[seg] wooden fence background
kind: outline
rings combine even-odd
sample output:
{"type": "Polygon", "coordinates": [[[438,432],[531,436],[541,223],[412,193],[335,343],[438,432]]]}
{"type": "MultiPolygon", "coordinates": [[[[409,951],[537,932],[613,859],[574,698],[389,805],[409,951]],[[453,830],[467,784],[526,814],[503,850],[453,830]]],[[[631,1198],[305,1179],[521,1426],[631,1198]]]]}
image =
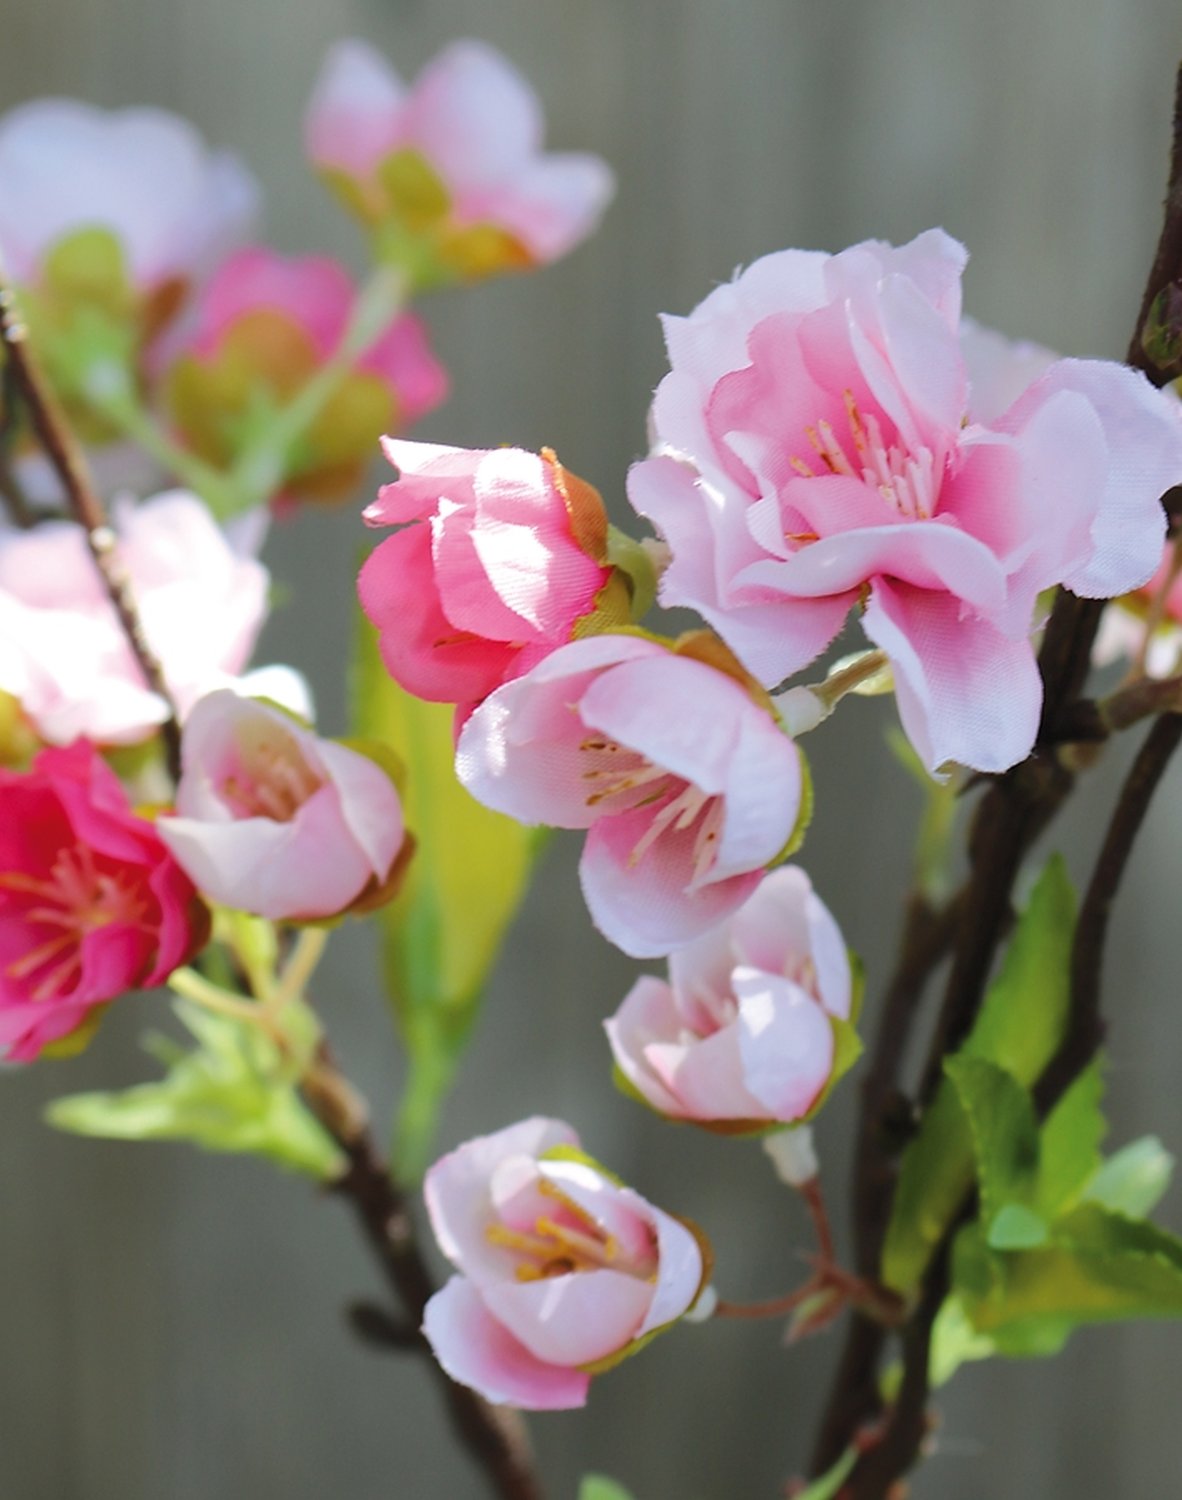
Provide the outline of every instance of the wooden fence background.
{"type": "MultiPolygon", "coordinates": [[[[467,444],[550,444],[619,505],[627,462],[643,451],[646,401],[664,366],[656,313],[687,310],[740,263],[787,244],[834,248],[871,235],[900,240],[940,222],[972,247],[967,303],[980,319],[1074,354],[1122,351],[1157,227],[1182,10],[1162,0],[436,0],[0,0],[0,108],[39,93],[77,94],[108,106],[148,100],[178,110],[245,155],[267,184],[269,232],[282,248],[358,252],[357,240],[301,164],[299,115],[325,46],[343,33],[369,37],[410,74],[451,36],[476,33],[510,53],[544,95],[554,145],[597,149],[618,167],[620,194],[601,235],[546,274],[442,298],[429,311],[455,378],[456,398],[419,435],[467,444]]],[[[143,1077],[134,1038],[162,1009],[156,998],[122,1005],[86,1058],[0,1078],[0,1495],[5,1500],[445,1500],[477,1500],[481,1486],[445,1444],[440,1414],[417,1369],[361,1351],[342,1329],[340,1304],[376,1283],[342,1210],[255,1163],[202,1158],[181,1148],[106,1145],[58,1137],[39,1124],[40,1105],[54,1094],[143,1077]]],[[[782,1289],[806,1232],[795,1202],[770,1190],[759,1152],[665,1127],[609,1093],[600,1023],[631,981],[631,967],[591,933],[576,894],[573,846],[560,842],[501,966],[445,1142],[536,1110],[569,1116],[598,1156],[715,1232],[726,1293],[743,1297],[782,1289]]],[[[782,1350],[774,1327],[680,1330],[596,1386],[589,1411],[534,1424],[555,1497],[573,1498],[578,1473],[598,1468],[628,1482],[640,1500],[768,1498],[805,1453],[836,1342],[782,1350]]],[[[1176,1409],[1182,1333],[1166,1326],[1080,1334],[1060,1362],[969,1369],[943,1400],[937,1452],[914,1489],[918,1500],[1087,1500],[1182,1493],[1176,1409]]],[[[1109,962],[1114,1140],[1151,1130],[1182,1144],[1182,1019],[1177,972],[1182,815],[1177,775],[1165,788],[1121,902],[1109,962]]],[[[868,966],[871,1017],[906,877],[914,794],[881,751],[886,705],[853,705],[811,745],[820,796],[807,864],[868,966]]],[[[360,528],[347,512],[281,527],[268,558],[303,600],[275,617],[262,657],[282,651],[315,675],[327,731],[343,730],[343,656],[360,528]]],[[[398,1068],[364,942],[341,936],[319,987],[337,1048],[384,1115],[398,1068]]],[[[1085,871],[1099,833],[1087,814],[1116,784],[1114,763],[1098,769],[1065,834],[1075,869],[1085,871]]],[[[839,1197],[854,1088],[847,1087],[824,1119],[819,1140],[839,1197]]],[[[1163,1212],[1182,1228],[1182,1194],[1173,1193],[1163,1212]]]]}

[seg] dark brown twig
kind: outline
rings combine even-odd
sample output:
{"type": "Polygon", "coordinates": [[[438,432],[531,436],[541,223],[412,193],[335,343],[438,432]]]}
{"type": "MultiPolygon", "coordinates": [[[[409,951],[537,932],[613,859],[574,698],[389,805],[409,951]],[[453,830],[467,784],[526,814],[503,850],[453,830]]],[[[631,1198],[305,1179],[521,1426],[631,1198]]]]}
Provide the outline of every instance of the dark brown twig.
{"type": "Polygon", "coordinates": [[[118,560],[116,540],[80,449],[29,344],[25,326],[20,317],[14,292],[0,271],[0,339],[6,363],[35,434],[61,482],[73,516],[84,531],[91,554],[133,654],[148,687],[165,702],[169,714],[161,729],[173,779],[179,775],[180,729],[176,709],[158,661],[146,639],[127,578],[118,560]]]}

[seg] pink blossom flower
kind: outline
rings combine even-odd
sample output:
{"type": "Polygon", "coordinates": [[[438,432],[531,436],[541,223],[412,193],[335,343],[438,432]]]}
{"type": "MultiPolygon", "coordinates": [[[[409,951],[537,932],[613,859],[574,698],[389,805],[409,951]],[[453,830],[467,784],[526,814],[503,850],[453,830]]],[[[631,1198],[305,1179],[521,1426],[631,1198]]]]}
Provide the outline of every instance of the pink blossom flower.
{"type": "MultiPolygon", "coordinates": [[[[28,532],[0,531],[0,689],[16,697],[44,740],[62,744],[82,735],[104,744],[133,743],[147,738],[166,717],[166,706],[146,685],[76,524],[47,522],[28,532]]],[[[183,713],[200,694],[243,669],[266,613],[267,571],[258,561],[234,548],[196,497],[175,490],[138,505],[116,506],[117,556],[127,573],[148,642],[183,713]]]]}
{"type": "Polygon", "coordinates": [[[1138,663],[1147,676],[1160,679],[1175,675],[1182,666],[1182,578],[1176,544],[1167,542],[1159,569],[1144,587],[1113,601],[1104,611],[1093,649],[1093,662],[1100,667],[1124,660],[1138,663]]]}
{"type": "Polygon", "coordinates": [[[200,890],[213,902],[275,920],[318,920],[393,893],[386,888],[401,870],[398,854],[409,851],[398,792],[384,769],[360,752],[315,736],[280,710],[222,689],[203,698],[188,716],[182,739],[182,773],[176,794],[176,814],[158,819],[160,835],[200,890]]]}
{"type": "Polygon", "coordinates": [[[442,1251],[459,1272],[427,1303],[423,1330],[439,1362],[453,1379],[477,1390],[491,1402],[538,1410],[583,1406],[592,1374],[628,1355],[641,1340],[674,1322],[693,1307],[708,1273],[697,1234],[617,1180],[580,1151],[575,1131],[562,1122],[535,1117],[461,1146],[429,1169],[424,1188],[431,1224],[442,1251]]]}
{"type": "Polygon", "coordinates": [[[39,284],[49,255],[72,235],[104,229],[117,241],[131,285],[149,294],[175,282],[187,283],[208,272],[224,252],[240,240],[257,214],[259,189],[235,156],[208,150],[190,123],[164,110],[148,107],[109,111],[72,99],[46,98],[25,103],[0,118],[0,244],[10,274],[20,284],[39,284]]]}
{"type": "Polygon", "coordinates": [[[672,1118],[747,1127],[799,1121],[811,1111],[832,1077],[837,1053],[833,1020],[850,1021],[853,993],[850,963],[839,929],[802,869],[787,865],[769,873],[749,899],[731,917],[670,956],[668,983],[650,975],[640,978],[605,1027],[615,1060],[627,1082],[657,1111],[672,1118]]]}
{"type": "Polygon", "coordinates": [[[792,250],[766,257],[706,299],[690,317],[665,322],[671,367],[654,400],[656,455],[632,469],[629,494],[636,509],[652,519],[672,550],[661,598],[699,609],[759,679],[770,686],[809,663],[828,645],[856,606],[865,632],[890,658],[903,725],[928,767],[951,761],[994,772],[1022,760],[1034,743],[1042,689],[1030,640],[1038,593],[1059,583],[1086,597],[1107,597],[1141,585],[1158,564],[1165,527],[1158,497],[1182,476],[1182,420],[1171,401],[1126,367],[1098,361],[1058,360],[988,422],[977,421],[958,337],[963,248],[936,230],[900,248],[870,241],[835,256],[792,250]]]}
{"type": "Polygon", "coordinates": [[[67,748],[42,750],[28,773],[0,770],[0,1046],[8,1060],[25,1061],[80,1027],[93,1007],[132,989],[157,985],[201,947],[209,936],[208,912],[148,821],[134,814],[117,779],[89,744],[81,741],[67,748]]]}
{"type": "MultiPolygon", "coordinates": [[[[351,320],[356,292],[347,271],[333,259],[317,256],[287,258],[258,247],[242,250],[225,261],[199,299],[190,328],[165,376],[166,403],[188,446],[216,467],[231,467],[251,437],[251,414],[272,412],[290,400],[338,350],[351,320]]],[[[406,428],[446,399],[448,377],[430,349],[424,324],[409,312],[395,317],[365,350],[299,443],[283,493],[292,499],[338,499],[357,486],[381,433],[406,428]]]]}
{"type": "Polygon", "coordinates": [[[353,211],[379,232],[379,242],[423,282],[468,279],[551,261],[570,250],[593,230],[614,189],[612,173],[600,158],[584,153],[542,153],[543,120],[538,100],[529,85],[500,53],[480,41],[457,41],[438,55],[408,89],[381,55],[363,42],[347,39],[330,50],[305,117],[308,155],[353,211]]]}
{"type": "Polygon", "coordinates": [[[388,671],[405,689],[426,700],[460,703],[478,702],[508,678],[519,675],[571,637],[592,612],[612,573],[606,565],[607,520],[598,492],[562,468],[552,453],[538,455],[511,448],[483,452],[386,439],[383,451],[401,473],[363,514],[372,527],[409,523],[379,545],[362,569],[358,584],[362,606],[380,632],[380,650],[388,671]]]}
{"type": "Polygon", "coordinates": [[[608,939],[636,958],[666,954],[727,917],[753,893],[765,868],[784,856],[801,820],[804,785],[803,760],[795,744],[781,730],[765,697],[712,638],[702,631],[670,646],[636,634],[597,635],[560,648],[526,675],[503,686],[474,711],[458,738],[458,778],[478,800],[523,822],[589,830],[580,866],[583,892],[593,918],[608,939]]]}

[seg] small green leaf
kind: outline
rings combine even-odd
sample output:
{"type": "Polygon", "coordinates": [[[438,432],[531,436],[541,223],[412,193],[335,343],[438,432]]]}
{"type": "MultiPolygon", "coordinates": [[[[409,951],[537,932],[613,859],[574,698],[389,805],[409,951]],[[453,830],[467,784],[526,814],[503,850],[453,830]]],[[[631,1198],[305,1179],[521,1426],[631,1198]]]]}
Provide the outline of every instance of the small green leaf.
{"type": "Polygon", "coordinates": [[[856,1449],[850,1448],[826,1474],[815,1480],[796,1496],[796,1500],[834,1500],[845,1481],[852,1472],[857,1462],[858,1455],[856,1449]]]}
{"type": "Polygon", "coordinates": [[[968,1119],[976,1163],[976,1174],[980,1188],[982,1221],[988,1224],[1009,1203],[1025,1203],[1035,1195],[1039,1162],[1038,1128],[1031,1096],[1008,1072],[980,1058],[963,1054],[948,1060],[944,1069],[956,1089],[959,1102],[968,1119]]]}
{"type": "Polygon", "coordinates": [[[381,929],[386,984],[408,1057],[409,1075],[395,1138],[395,1167],[402,1182],[416,1181],[429,1160],[436,1119],[476,1018],[483,989],[507,929],[522,900],[544,836],[478,804],[457,781],[454,772],[453,707],[415,699],[390,679],[381,661],[373,628],[359,615],[354,682],[356,732],[392,747],[407,769],[405,813],[418,844],[399,895],[375,917],[381,929]]]}
{"type": "Polygon", "coordinates": [[[1017,1203],[1006,1203],[993,1217],[987,1232],[987,1243],[992,1250],[1015,1250],[1035,1248],[1046,1243],[1049,1237],[1049,1230],[1046,1221],[1034,1210],[1017,1203]]]}
{"type": "Polygon", "coordinates": [[[1044,1123],[1041,1133],[1041,1159],[1037,1206],[1043,1217],[1052,1218],[1074,1205],[1099,1169],[1101,1162],[1100,1145],[1106,1133],[1107,1125],[1100,1107],[1104,1089],[1101,1059],[1097,1058],[1069,1087],[1044,1123]]]}
{"type": "MultiPolygon", "coordinates": [[[[970,1036],[959,1056],[991,1063],[1025,1087],[1033,1085],[1056,1050],[1064,1028],[1069,1000],[1069,962],[1076,904],[1062,859],[1052,856],[1036,884],[970,1036]]],[[[951,1079],[943,1079],[915,1137],[903,1157],[893,1213],[884,1248],[882,1276],[885,1283],[907,1296],[917,1287],[930,1258],[973,1182],[974,1153],[971,1133],[951,1079]]]]}
{"type": "MultiPolygon", "coordinates": [[[[121,1091],[81,1094],[57,1100],[47,1109],[47,1119],[55,1127],[81,1134],[124,1140],[183,1139],[208,1150],[259,1155],[323,1181],[337,1176],[345,1163],[336,1145],[301,1102],[295,1087],[297,1066],[255,1028],[229,1017],[212,1014],[187,1001],[176,1001],[173,1009],[200,1045],[188,1052],[159,1037],[148,1038],[147,1049],[169,1068],[165,1078],[121,1091]]],[[[285,1023],[298,1024],[294,1005],[285,1014],[285,1023]]]]}
{"type": "Polygon", "coordinates": [[[1088,1184],[1083,1194],[1083,1199],[1132,1218],[1141,1218],[1155,1207],[1169,1185],[1174,1165],[1174,1158],[1156,1137],[1149,1136],[1132,1143],[1106,1160],[1088,1184]]]}
{"type": "Polygon", "coordinates": [[[993,1340],[975,1329],[967,1316],[962,1299],[955,1293],[945,1299],[933,1325],[929,1361],[929,1377],[933,1387],[937,1388],[947,1383],[962,1364],[991,1357],[997,1352],[993,1340]]]}
{"type": "Polygon", "coordinates": [[[599,1475],[587,1475],[582,1481],[579,1489],[578,1500],[633,1500],[630,1492],[614,1481],[599,1475]]]}

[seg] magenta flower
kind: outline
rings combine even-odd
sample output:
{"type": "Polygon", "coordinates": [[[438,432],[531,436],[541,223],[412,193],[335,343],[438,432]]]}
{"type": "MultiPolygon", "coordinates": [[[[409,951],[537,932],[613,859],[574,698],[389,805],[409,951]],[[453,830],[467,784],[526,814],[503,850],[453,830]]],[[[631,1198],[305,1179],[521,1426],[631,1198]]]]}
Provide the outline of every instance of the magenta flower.
{"type": "MultiPolygon", "coordinates": [[[[351,320],[356,292],[348,272],[327,256],[283,257],[264,247],[244,249],[225,261],[202,294],[183,342],[175,347],[164,379],[168,408],[189,447],[216,467],[229,468],[278,408],[291,399],[338,350],[351,320]]],[[[442,402],[448,393],[448,377],[431,350],[423,323],[410,313],[396,316],[357,359],[293,453],[284,493],[287,499],[337,500],[357,486],[381,433],[403,430],[442,402]]]]}
{"type": "Polygon", "coordinates": [[[850,961],[838,927],[801,869],[787,865],[768,874],[750,898],[731,917],[670,956],[668,983],[650,975],[640,978],[605,1027],[616,1064],[627,1081],[655,1110],[671,1118],[749,1128],[798,1121],[812,1110],[832,1077],[837,1053],[833,1021],[850,1022],[853,994],[850,961]]]}
{"type": "Polygon", "coordinates": [[[480,701],[509,677],[519,675],[573,636],[577,625],[594,611],[612,572],[606,565],[607,521],[598,493],[562,467],[551,452],[538,455],[509,447],[485,452],[386,439],[383,450],[401,474],[364,513],[372,527],[408,523],[378,546],[362,569],[358,583],[362,606],[380,632],[380,650],[388,671],[405,689],[426,700],[465,704],[480,701]]]}
{"type": "MultiPolygon", "coordinates": [[[[145,740],[167,716],[166,706],[146,685],[76,524],[46,522],[29,532],[0,531],[0,689],[15,696],[43,739],[64,744],[81,735],[106,745],[145,740]]],[[[268,572],[254,557],[232,545],[197,498],[180,491],[160,495],[138,506],[116,506],[117,556],[126,570],[148,642],[182,711],[204,692],[238,674],[246,664],[267,610],[268,572]]],[[[239,527],[238,536],[245,542],[248,527],[239,527]]]]}
{"type": "Polygon", "coordinates": [[[400,870],[399,853],[409,851],[398,792],[384,769],[359,752],[315,736],[282,711],[224,689],[202,699],[188,716],[182,740],[182,773],[176,796],[176,814],[158,819],[159,834],[199,889],[214,903],[276,920],[314,920],[335,916],[360,903],[392,893],[384,889],[400,870]]]}
{"type": "Polygon", "coordinates": [[[459,737],[456,774],[478,800],[523,822],[589,830],[579,871],[591,916],[608,939],[636,958],[666,954],[727,917],[753,893],[765,868],[784,856],[801,820],[804,780],[802,758],[755,685],[711,663],[726,655],[703,632],[671,646],[634,634],[600,635],[561,647],[525,676],[506,684],[475,710],[459,737]]]}
{"type": "Polygon", "coordinates": [[[900,249],[871,241],[834,256],[793,250],[767,257],[706,299],[690,317],[665,322],[672,367],[654,398],[655,456],[633,468],[629,489],[635,508],[652,519],[672,550],[661,598],[699,609],[761,681],[770,686],[807,665],[829,644],[855,606],[867,635],[890,658],[903,726],[929,768],[953,761],[992,772],[1023,759],[1033,745],[1042,697],[1031,639],[1038,593],[1060,583],[1086,597],[1107,597],[1144,584],[1160,560],[1165,524],[1158,497],[1182,477],[1182,419],[1174,402],[1126,367],[1098,361],[1058,360],[1002,411],[978,422],[958,338],[963,247],[934,230],[900,249]]]}
{"type": "Polygon", "coordinates": [[[209,929],[208,913],[149,821],[134,814],[118,781],[91,745],[81,741],[67,748],[42,750],[28,773],[0,770],[0,1049],[9,1061],[27,1061],[83,1024],[92,1008],[135,988],[157,985],[205,944],[209,929]]]}
{"type": "Polygon", "coordinates": [[[379,244],[402,261],[421,283],[474,278],[552,261],[569,251],[593,230],[614,190],[613,173],[599,157],[580,153],[542,153],[543,118],[532,88],[500,53],[480,41],[457,41],[438,55],[408,89],[380,54],[363,42],[347,39],[330,50],[305,117],[308,155],[354,212],[379,232],[379,244]]]}
{"type": "Polygon", "coordinates": [[[625,1186],[581,1152],[575,1131],[562,1122],[535,1117],[461,1146],[430,1168],[424,1184],[427,1207],[439,1247],[459,1272],[427,1302],[423,1330],[439,1362],[453,1379],[477,1390],[491,1402],[538,1410],[583,1406],[592,1374],[628,1355],[642,1339],[670,1325],[693,1307],[708,1272],[697,1233],[625,1186]]]}

